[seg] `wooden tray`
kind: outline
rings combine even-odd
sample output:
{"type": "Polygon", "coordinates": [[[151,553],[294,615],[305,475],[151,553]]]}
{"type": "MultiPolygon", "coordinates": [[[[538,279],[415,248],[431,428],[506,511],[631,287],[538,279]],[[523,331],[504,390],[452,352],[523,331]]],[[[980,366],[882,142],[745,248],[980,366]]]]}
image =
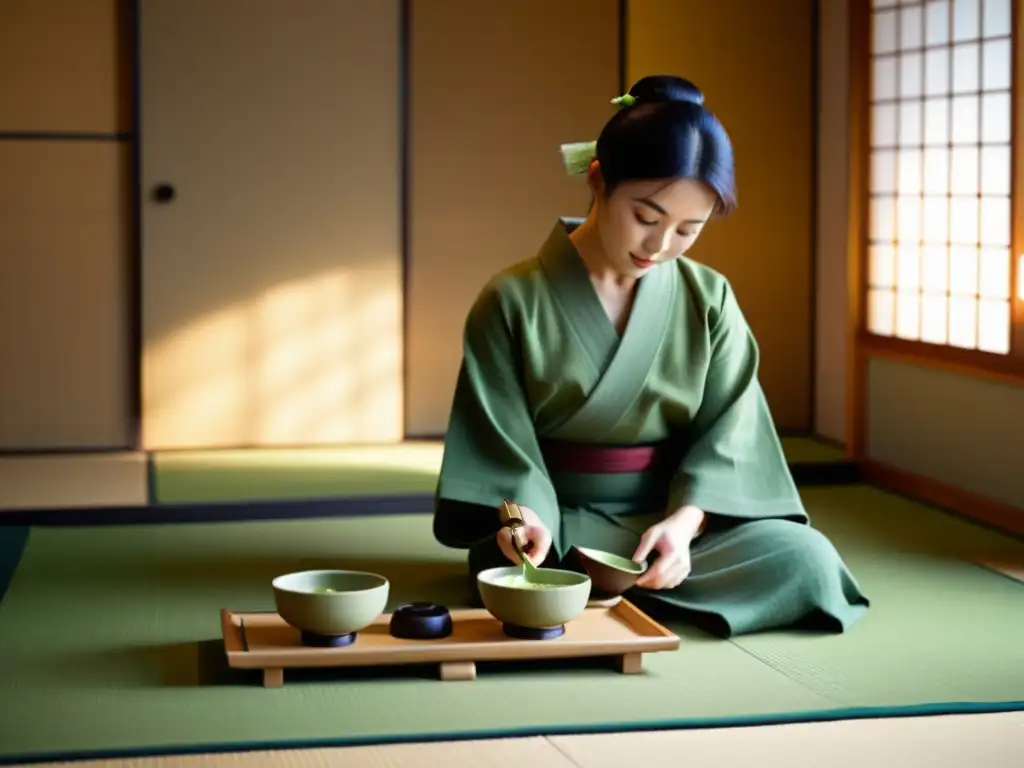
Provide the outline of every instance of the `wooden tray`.
{"type": "Polygon", "coordinates": [[[1024,583],[1024,558],[996,557],[992,557],[976,561],[982,567],[995,572],[1012,579],[1024,583]]]}
{"type": "Polygon", "coordinates": [[[640,673],[643,653],[676,650],[680,643],[679,638],[624,599],[612,605],[591,605],[575,620],[567,624],[561,637],[543,640],[514,639],[504,634],[501,623],[484,609],[452,610],[453,632],[448,638],[429,640],[410,640],[392,637],[389,632],[390,613],[383,614],[370,626],[359,632],[353,645],[336,648],[310,647],[302,644],[299,631],[287,624],[275,613],[237,613],[221,609],[223,635],[228,666],[241,669],[262,669],[264,687],[283,686],[283,671],[289,668],[321,668],[359,666],[383,666],[438,663],[441,680],[471,680],[476,678],[476,662],[609,656],[617,658],[619,671],[626,674],[640,673]]]}

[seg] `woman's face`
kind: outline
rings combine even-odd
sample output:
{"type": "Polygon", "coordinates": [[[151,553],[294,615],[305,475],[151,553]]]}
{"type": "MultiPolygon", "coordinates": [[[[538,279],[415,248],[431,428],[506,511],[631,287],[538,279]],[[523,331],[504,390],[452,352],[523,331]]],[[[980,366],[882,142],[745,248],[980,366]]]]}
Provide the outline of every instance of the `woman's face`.
{"type": "Polygon", "coordinates": [[[616,187],[609,197],[605,195],[597,163],[591,169],[591,182],[595,195],[597,229],[608,259],[615,270],[626,276],[638,277],[656,265],[678,258],[693,245],[714,210],[717,197],[706,185],[689,179],[624,182],[616,187]]]}

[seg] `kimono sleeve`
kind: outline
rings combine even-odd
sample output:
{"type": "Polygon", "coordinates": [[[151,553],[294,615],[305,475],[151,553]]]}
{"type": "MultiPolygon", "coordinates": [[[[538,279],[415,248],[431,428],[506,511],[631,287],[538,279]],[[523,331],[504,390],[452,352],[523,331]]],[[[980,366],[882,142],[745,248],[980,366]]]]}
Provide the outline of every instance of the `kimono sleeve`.
{"type": "Polygon", "coordinates": [[[765,396],[758,379],[759,349],[730,285],[725,281],[710,332],[711,352],[702,402],[696,414],[687,443],[687,450],[675,474],[670,491],[670,512],[684,505],[695,505],[710,517],[743,518],[783,518],[806,523],[808,518],[792,475],[765,396]]]}
{"type": "Polygon", "coordinates": [[[557,497],[544,465],[524,387],[517,323],[513,323],[517,305],[514,297],[492,285],[482,292],[467,315],[463,337],[463,353],[444,442],[444,453],[435,500],[434,535],[443,545],[464,548],[497,531],[499,505],[506,498],[533,509],[547,525],[555,542],[559,537],[557,497]]]}

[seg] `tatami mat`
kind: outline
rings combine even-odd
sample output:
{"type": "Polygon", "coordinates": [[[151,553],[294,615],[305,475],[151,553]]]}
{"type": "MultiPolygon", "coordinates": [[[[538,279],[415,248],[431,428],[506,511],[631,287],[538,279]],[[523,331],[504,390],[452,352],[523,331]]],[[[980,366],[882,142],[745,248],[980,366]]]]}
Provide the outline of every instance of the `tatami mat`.
{"type": "Polygon", "coordinates": [[[847,457],[843,448],[820,439],[810,437],[788,436],[781,439],[786,456],[790,464],[826,464],[837,463],[846,461],[847,457]]]}
{"type": "Polygon", "coordinates": [[[824,723],[630,734],[610,734],[580,737],[551,737],[551,742],[579,768],[622,768],[626,766],[692,766],[778,768],[1008,768],[1023,765],[1020,733],[1024,733],[1024,712],[989,715],[832,722],[824,723]]]}
{"type": "MultiPolygon", "coordinates": [[[[160,503],[212,503],[223,502],[367,497],[434,493],[444,449],[440,442],[408,442],[394,446],[323,449],[259,449],[240,451],[179,451],[155,454],[154,459],[154,498],[160,503]]],[[[814,439],[794,437],[782,440],[790,464],[834,464],[845,459],[841,450],[814,439]]]]}
{"type": "Polygon", "coordinates": [[[746,725],[869,717],[1019,711],[1024,700],[1023,586],[972,564],[985,557],[1020,558],[1023,543],[865,485],[804,489],[805,502],[819,529],[833,540],[874,602],[870,614],[849,633],[834,636],[783,630],[720,641],[663,616],[682,639],[679,652],[651,654],[641,676],[620,675],[600,664],[485,665],[472,683],[438,683],[435,670],[369,670],[316,674],[288,671],[283,689],[261,689],[256,675],[224,669],[219,610],[273,610],[270,582],[280,573],[323,567],[367,568],[390,579],[389,606],[421,600],[459,607],[467,602],[463,553],[440,547],[432,538],[429,515],[416,515],[164,525],[33,527],[0,609],[0,700],[15,702],[0,718],[0,763],[20,760],[200,752],[228,746],[242,750],[494,737],[746,725]]]}
{"type": "Polygon", "coordinates": [[[399,445],[326,448],[261,449],[206,451],[178,451],[158,453],[153,456],[154,498],[160,503],[213,503],[220,502],[367,497],[433,493],[442,462],[443,444],[438,442],[407,442],[399,445]]]}
{"type": "Polygon", "coordinates": [[[827,766],[831,768],[1012,768],[1021,765],[1020,733],[1024,732],[1024,713],[853,721],[736,728],[648,732],[583,736],[430,743],[322,749],[269,751],[40,764],[40,768],[202,768],[216,766],[231,768],[418,768],[423,765],[450,768],[521,768],[530,764],[542,768],[621,768],[634,765],[733,768],[791,768],[795,766],[827,766]]]}

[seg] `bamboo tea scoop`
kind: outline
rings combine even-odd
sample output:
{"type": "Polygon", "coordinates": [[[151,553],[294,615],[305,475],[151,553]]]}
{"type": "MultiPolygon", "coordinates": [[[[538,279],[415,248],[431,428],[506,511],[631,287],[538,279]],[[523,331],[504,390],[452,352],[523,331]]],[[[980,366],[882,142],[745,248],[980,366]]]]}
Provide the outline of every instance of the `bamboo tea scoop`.
{"type": "Polygon", "coordinates": [[[542,583],[544,580],[538,572],[538,568],[534,565],[525,552],[526,543],[523,538],[523,530],[525,523],[518,505],[509,500],[505,499],[499,512],[499,517],[503,527],[508,527],[510,530],[513,547],[517,554],[522,559],[522,574],[525,581],[529,583],[542,583]]]}

